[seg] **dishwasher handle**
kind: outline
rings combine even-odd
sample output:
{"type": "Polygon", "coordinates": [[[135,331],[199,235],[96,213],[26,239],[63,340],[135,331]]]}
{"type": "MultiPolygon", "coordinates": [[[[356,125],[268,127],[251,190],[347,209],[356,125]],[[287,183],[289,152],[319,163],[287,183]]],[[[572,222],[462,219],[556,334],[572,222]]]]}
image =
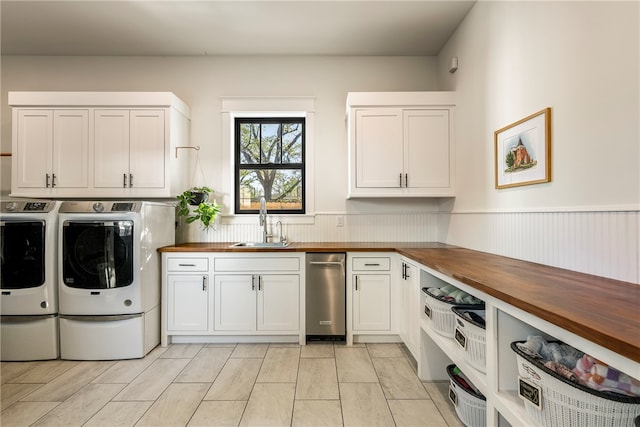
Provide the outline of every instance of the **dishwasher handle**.
{"type": "Polygon", "coordinates": [[[329,266],[333,265],[342,266],[343,264],[343,262],[339,261],[310,261],[309,264],[312,265],[329,265],[329,266]]]}

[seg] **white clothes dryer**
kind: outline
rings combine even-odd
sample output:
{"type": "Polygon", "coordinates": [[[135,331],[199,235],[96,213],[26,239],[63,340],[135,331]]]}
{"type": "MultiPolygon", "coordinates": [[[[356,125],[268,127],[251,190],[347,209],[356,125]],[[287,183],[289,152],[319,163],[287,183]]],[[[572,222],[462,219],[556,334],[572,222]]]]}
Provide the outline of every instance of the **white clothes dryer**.
{"type": "Polygon", "coordinates": [[[59,256],[58,260],[60,319],[60,351],[62,359],[83,360],[104,360],[141,358],[159,343],[160,327],[160,291],[161,287],[159,247],[175,244],[175,206],[171,204],[137,201],[66,201],[61,204],[59,216],[59,256]]]}
{"type": "Polygon", "coordinates": [[[0,205],[0,332],[0,359],[4,361],[22,361],[55,359],[59,356],[58,333],[57,268],[57,218],[60,202],[48,200],[15,200],[0,202],[0,205]]]}

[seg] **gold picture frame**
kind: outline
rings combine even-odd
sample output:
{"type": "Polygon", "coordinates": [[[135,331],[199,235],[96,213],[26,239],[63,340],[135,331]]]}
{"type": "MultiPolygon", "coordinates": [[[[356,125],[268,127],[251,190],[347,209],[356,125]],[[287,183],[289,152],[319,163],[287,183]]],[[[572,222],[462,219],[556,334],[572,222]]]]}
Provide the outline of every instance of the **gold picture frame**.
{"type": "Polygon", "coordinates": [[[551,108],[548,107],[494,132],[495,188],[500,189],[549,182],[551,181],[551,108]]]}

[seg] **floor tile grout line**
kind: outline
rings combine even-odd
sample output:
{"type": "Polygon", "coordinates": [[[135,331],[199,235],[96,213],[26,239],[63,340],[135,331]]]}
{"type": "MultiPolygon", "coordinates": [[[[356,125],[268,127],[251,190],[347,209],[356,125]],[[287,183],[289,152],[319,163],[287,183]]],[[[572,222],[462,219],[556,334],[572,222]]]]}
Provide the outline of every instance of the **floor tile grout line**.
{"type": "Polygon", "coordinates": [[[365,345],[371,364],[378,380],[378,383],[382,392],[388,410],[391,417],[391,419],[394,424],[394,426],[397,426],[396,420],[389,404],[389,400],[386,395],[385,391],[380,380],[379,374],[373,362],[373,358],[369,349],[369,345],[365,345]]]}

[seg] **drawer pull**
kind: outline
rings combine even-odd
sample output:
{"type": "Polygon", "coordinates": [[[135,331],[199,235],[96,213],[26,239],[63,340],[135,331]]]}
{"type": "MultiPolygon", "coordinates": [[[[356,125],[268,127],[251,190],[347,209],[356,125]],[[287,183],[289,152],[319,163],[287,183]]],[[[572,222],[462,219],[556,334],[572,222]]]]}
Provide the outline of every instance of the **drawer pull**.
{"type": "Polygon", "coordinates": [[[181,267],[194,267],[197,265],[193,264],[189,264],[179,263],[178,265],[181,267]]]}
{"type": "Polygon", "coordinates": [[[378,263],[365,263],[364,265],[368,267],[373,267],[375,266],[376,267],[381,265],[378,263]]]}

